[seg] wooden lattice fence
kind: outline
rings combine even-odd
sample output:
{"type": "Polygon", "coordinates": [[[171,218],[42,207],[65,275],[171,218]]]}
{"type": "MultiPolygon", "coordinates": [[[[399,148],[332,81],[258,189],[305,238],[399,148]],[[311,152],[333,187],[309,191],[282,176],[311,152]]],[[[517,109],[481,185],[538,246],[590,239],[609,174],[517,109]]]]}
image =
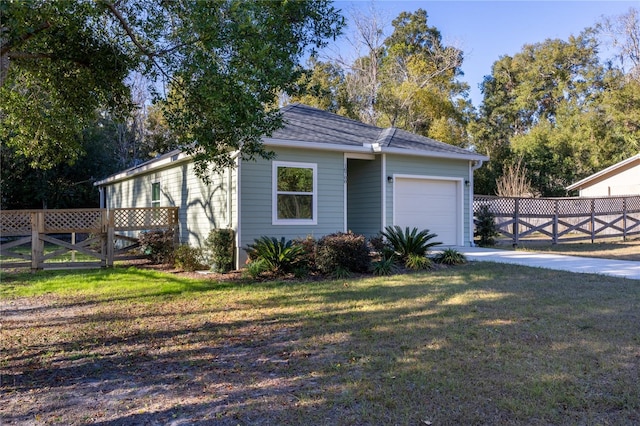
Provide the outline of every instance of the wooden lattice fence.
{"type": "Polygon", "coordinates": [[[55,210],[10,210],[0,211],[0,268],[30,267],[32,269],[74,268],[92,266],[112,266],[114,261],[142,257],[130,253],[140,245],[134,231],[173,230],[176,238],[178,234],[178,207],[160,207],[152,208],[89,209],[55,210]],[[64,262],[55,261],[68,252],[72,252],[72,260],[64,262]],[[76,253],[82,254],[85,261],[74,261],[76,253]],[[55,249],[45,252],[45,244],[55,249]],[[84,237],[76,240],[78,234],[84,237]]]}
{"type": "Polygon", "coordinates": [[[555,243],[563,241],[595,240],[601,238],[620,237],[624,239],[631,236],[640,234],[640,196],[589,198],[574,197],[570,198],[529,198],[501,197],[474,195],[474,214],[477,214],[481,206],[486,205],[495,217],[498,232],[509,238],[517,245],[522,239],[548,239],[555,243]]]}

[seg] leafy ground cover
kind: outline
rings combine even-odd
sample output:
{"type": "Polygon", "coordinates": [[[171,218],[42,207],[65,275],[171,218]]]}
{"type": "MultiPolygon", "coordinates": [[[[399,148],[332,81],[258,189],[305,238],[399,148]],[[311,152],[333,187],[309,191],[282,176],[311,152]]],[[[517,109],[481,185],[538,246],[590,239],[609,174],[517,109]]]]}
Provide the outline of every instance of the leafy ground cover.
{"type": "Polygon", "coordinates": [[[3,274],[0,286],[0,392],[0,424],[222,424],[377,424],[417,425],[422,424],[638,424],[640,420],[640,285],[637,281],[486,263],[474,263],[423,273],[333,281],[255,283],[214,281],[134,268],[76,272],[50,272],[34,274],[3,274]]]}

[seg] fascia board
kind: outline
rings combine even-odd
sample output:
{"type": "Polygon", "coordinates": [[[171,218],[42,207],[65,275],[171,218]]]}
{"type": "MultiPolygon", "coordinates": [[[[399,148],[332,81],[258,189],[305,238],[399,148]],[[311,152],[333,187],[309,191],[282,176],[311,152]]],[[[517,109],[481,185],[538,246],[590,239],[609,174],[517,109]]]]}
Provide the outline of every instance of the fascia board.
{"type": "Polygon", "coordinates": [[[306,141],[286,140],[270,138],[265,138],[263,142],[265,146],[289,148],[306,149],[329,151],[347,152],[366,153],[372,153],[373,151],[372,146],[365,146],[349,145],[325,143],[311,142],[306,141]]]}
{"type": "Polygon", "coordinates": [[[426,157],[469,160],[476,161],[488,161],[489,157],[478,154],[471,153],[467,154],[416,150],[411,150],[399,148],[379,147],[374,147],[373,145],[359,146],[336,144],[329,144],[313,142],[285,140],[269,138],[265,138],[264,142],[265,146],[320,150],[346,152],[365,153],[380,153],[406,155],[426,157]]]}
{"type": "Polygon", "coordinates": [[[162,158],[150,161],[141,165],[110,176],[102,180],[95,182],[93,186],[101,186],[118,182],[139,175],[155,171],[182,163],[191,159],[191,156],[184,153],[177,153],[173,155],[168,155],[162,158]]]}
{"type": "Polygon", "coordinates": [[[477,161],[488,161],[489,157],[469,152],[469,154],[440,152],[432,151],[410,150],[399,148],[382,148],[382,152],[388,154],[409,155],[414,156],[435,158],[454,159],[477,161]]]}

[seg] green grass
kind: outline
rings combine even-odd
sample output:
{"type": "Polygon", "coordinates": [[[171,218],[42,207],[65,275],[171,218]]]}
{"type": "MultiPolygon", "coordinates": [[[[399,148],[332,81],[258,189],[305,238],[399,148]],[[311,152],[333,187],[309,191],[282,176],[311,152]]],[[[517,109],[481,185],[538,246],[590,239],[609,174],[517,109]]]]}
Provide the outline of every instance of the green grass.
{"type": "Polygon", "coordinates": [[[220,283],[134,269],[118,269],[78,273],[58,272],[2,276],[0,300],[8,313],[0,330],[2,388],[10,398],[0,413],[11,422],[27,421],[36,403],[49,408],[47,416],[61,419],[60,423],[81,424],[87,415],[94,420],[148,423],[215,421],[219,424],[530,424],[638,424],[640,420],[640,351],[640,281],[485,263],[472,263],[464,266],[409,275],[316,282],[220,283]],[[84,417],[77,417],[63,405],[50,403],[62,399],[67,391],[84,417]],[[87,403],[77,399],[85,381],[89,381],[87,403]],[[77,383],[74,390],[50,385],[56,383],[77,383]],[[117,395],[127,395],[126,406],[118,405],[117,395]]]}
{"type": "Polygon", "coordinates": [[[38,296],[46,294],[53,294],[61,296],[72,296],[76,298],[98,299],[115,297],[128,298],[158,296],[208,290],[217,286],[214,282],[203,280],[193,280],[155,271],[128,267],[130,268],[92,269],[81,271],[44,271],[34,274],[30,272],[14,273],[6,273],[0,272],[0,298],[7,297],[19,297],[38,296]]]}

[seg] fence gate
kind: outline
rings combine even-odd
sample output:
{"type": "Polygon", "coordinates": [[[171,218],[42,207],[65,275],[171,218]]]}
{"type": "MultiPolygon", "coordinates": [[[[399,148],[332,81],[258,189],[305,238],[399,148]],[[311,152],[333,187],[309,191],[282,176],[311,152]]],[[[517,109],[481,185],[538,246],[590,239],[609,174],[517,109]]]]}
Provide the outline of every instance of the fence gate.
{"type": "Polygon", "coordinates": [[[159,207],[152,208],[90,209],[46,210],[10,210],[0,211],[0,268],[29,267],[33,270],[113,266],[115,260],[120,260],[144,257],[139,255],[131,255],[131,250],[139,246],[137,235],[140,231],[163,230],[172,230],[177,243],[178,231],[178,207],[159,207]]]}

